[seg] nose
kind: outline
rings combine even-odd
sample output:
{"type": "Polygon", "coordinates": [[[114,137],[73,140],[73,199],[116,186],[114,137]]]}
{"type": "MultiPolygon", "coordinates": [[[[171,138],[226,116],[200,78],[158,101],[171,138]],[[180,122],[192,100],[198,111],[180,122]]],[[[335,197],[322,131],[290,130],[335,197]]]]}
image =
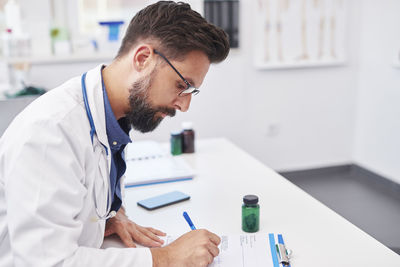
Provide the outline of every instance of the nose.
{"type": "Polygon", "coordinates": [[[182,96],[178,96],[176,101],[175,104],[176,109],[181,110],[179,111],[185,112],[189,109],[192,96],[192,94],[187,94],[189,95],[182,96]]]}

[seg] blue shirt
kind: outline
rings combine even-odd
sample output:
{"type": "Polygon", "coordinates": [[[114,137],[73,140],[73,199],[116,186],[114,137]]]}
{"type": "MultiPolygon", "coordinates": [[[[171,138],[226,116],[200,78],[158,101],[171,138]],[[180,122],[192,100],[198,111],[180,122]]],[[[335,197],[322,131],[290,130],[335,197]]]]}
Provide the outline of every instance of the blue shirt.
{"type": "Polygon", "coordinates": [[[111,202],[112,200],[111,210],[118,211],[121,206],[122,202],[121,189],[120,184],[120,180],[121,176],[125,173],[126,167],[125,159],[124,154],[124,149],[127,144],[131,142],[131,140],[128,134],[130,129],[130,127],[125,117],[117,121],[112,110],[105,87],[104,82],[102,77],[102,86],[104,102],[105,114],[106,125],[106,129],[108,140],[112,155],[111,156],[110,182],[111,192],[111,202]]]}

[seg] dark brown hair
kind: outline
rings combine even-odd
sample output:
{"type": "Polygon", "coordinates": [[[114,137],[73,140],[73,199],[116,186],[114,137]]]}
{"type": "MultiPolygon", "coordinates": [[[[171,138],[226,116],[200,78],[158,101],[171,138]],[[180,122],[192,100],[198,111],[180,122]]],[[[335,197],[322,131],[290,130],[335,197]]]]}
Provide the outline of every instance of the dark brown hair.
{"type": "Polygon", "coordinates": [[[116,58],[122,57],[127,54],[137,41],[147,39],[156,41],[158,49],[169,58],[177,60],[181,59],[189,52],[196,50],[204,52],[212,64],[223,61],[227,56],[229,52],[229,42],[226,34],[221,28],[209,23],[198,13],[192,10],[189,4],[180,2],[176,3],[172,1],[160,1],[156,3],[148,6],[137,13],[132,19],[129,25],[116,58]]]}

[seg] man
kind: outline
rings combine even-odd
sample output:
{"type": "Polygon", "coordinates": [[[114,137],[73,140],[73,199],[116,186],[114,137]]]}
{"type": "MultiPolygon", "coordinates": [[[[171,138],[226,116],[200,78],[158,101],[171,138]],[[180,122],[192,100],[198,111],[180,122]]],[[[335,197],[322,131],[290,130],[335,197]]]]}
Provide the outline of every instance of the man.
{"type": "Polygon", "coordinates": [[[211,64],[225,59],[229,51],[227,36],[222,30],[208,23],[187,4],[162,1],[149,6],[141,11],[132,19],[115,60],[109,66],[100,66],[78,77],[74,78],[36,100],[16,117],[0,140],[0,266],[207,266],[218,253],[219,236],[205,230],[190,231],[166,247],[160,247],[163,243],[159,237],[166,234],[153,228],[139,226],[126,217],[123,206],[123,176],[126,166],[124,161],[123,148],[131,141],[128,134],[131,127],[142,132],[153,131],[165,116],[174,116],[176,111],[188,111],[192,95],[197,93],[211,64]],[[116,233],[128,248],[99,249],[105,237],[116,233]],[[141,244],[146,248],[135,248],[135,243],[141,244]]]}

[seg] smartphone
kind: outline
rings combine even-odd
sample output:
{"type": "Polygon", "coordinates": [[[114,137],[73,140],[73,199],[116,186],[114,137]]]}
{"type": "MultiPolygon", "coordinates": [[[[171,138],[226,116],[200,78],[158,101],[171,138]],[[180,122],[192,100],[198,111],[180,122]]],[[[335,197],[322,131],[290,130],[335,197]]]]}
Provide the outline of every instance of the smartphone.
{"type": "Polygon", "coordinates": [[[174,191],[172,192],[160,195],[146,199],[137,202],[138,205],[148,210],[152,210],[180,202],[186,200],[190,199],[190,196],[183,193],[179,191],[174,191]]]}

